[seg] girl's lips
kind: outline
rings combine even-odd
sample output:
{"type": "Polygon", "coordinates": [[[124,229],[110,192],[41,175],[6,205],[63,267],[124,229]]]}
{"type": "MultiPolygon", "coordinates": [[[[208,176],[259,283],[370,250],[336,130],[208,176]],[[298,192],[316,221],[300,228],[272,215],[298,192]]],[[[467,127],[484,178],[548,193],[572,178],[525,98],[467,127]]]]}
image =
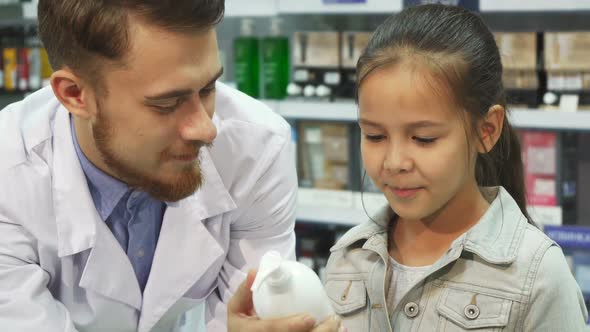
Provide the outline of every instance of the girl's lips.
{"type": "Polygon", "coordinates": [[[414,197],[419,191],[424,189],[420,187],[416,188],[397,188],[389,187],[391,190],[397,197],[406,199],[414,197]]]}

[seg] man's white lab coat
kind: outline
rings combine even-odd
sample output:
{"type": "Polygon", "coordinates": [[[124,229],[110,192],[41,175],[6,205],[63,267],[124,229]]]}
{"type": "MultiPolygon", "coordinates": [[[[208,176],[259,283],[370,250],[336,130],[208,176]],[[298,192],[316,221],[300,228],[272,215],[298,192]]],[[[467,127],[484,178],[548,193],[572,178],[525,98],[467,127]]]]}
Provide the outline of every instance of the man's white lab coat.
{"type": "Polygon", "coordinates": [[[287,257],[294,258],[294,222],[297,184],[288,124],[263,104],[222,84],[218,84],[214,122],[219,132],[213,146],[201,151],[204,185],[193,196],[167,206],[148,283],[142,295],[128,257],[97,212],[92,199],[71,138],[69,114],[56,98],[50,88],[45,88],[0,112],[0,331],[15,332],[126,331],[172,331],[183,312],[204,305],[209,331],[225,331],[226,310],[225,305],[250,268],[256,267],[261,256],[269,249],[277,250],[287,257]]]}

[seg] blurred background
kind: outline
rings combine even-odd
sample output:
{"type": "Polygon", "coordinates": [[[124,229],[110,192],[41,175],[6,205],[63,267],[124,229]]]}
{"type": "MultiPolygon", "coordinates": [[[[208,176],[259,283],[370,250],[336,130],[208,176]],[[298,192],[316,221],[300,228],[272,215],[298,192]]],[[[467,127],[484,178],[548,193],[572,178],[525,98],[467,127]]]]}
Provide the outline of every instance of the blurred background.
{"type": "MultiPolygon", "coordinates": [[[[292,139],[298,170],[300,191],[297,212],[297,259],[311,267],[323,278],[329,249],[346,230],[364,221],[386,202],[368,178],[363,180],[363,171],[360,159],[357,108],[354,102],[355,64],[373,30],[390,15],[412,5],[436,2],[465,7],[480,14],[494,33],[502,55],[505,86],[508,90],[512,122],[520,131],[530,214],[547,234],[561,245],[566,253],[571,269],[585,294],[587,305],[590,301],[590,1],[510,0],[433,1],[405,0],[226,0],[226,16],[218,29],[221,61],[226,70],[221,80],[264,102],[289,121],[293,128],[292,139]]],[[[36,1],[0,0],[0,109],[47,84],[51,73],[46,54],[36,35],[36,1]]]]}

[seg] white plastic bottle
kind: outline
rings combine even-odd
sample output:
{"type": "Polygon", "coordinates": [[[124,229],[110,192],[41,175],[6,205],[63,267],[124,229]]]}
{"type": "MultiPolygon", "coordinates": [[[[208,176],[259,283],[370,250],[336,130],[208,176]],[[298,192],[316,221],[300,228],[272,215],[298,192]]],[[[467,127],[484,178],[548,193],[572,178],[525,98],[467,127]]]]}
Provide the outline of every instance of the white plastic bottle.
{"type": "Polygon", "coordinates": [[[275,251],[269,251],[262,258],[257,275],[251,289],[253,293],[253,302],[256,313],[261,319],[267,319],[282,318],[294,315],[307,313],[314,316],[317,325],[335,313],[320,280],[313,270],[298,262],[283,260],[279,253],[275,251]]]}

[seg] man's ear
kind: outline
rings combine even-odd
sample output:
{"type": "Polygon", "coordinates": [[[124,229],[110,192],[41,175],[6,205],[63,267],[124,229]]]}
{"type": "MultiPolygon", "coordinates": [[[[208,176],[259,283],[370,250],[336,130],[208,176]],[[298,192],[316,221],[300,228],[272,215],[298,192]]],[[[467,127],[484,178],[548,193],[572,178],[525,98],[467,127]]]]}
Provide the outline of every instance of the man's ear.
{"type": "Polygon", "coordinates": [[[499,139],[502,133],[505,114],[505,110],[503,106],[499,105],[495,105],[490,107],[487,113],[478,125],[478,131],[480,139],[480,143],[478,146],[478,152],[483,154],[491,151],[499,139]]]}
{"type": "Polygon", "coordinates": [[[84,119],[88,119],[92,117],[92,109],[87,106],[88,100],[89,87],[84,85],[80,77],[76,75],[67,68],[55,71],[50,78],[51,85],[55,94],[58,99],[66,108],[69,112],[77,117],[84,119]]]}

